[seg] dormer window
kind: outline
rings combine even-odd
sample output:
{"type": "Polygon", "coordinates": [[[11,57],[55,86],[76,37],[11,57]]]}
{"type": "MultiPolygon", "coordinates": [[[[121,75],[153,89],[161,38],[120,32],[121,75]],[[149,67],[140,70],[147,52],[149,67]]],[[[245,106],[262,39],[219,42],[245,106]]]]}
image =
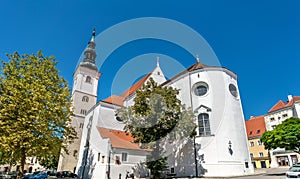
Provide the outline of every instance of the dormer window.
{"type": "Polygon", "coordinates": [[[257,134],[261,133],[260,132],[260,130],[257,130],[257,134]]]}
{"type": "Polygon", "coordinates": [[[92,80],[90,76],[87,76],[86,78],[86,82],[89,83],[91,83],[91,79],[92,80]]]}

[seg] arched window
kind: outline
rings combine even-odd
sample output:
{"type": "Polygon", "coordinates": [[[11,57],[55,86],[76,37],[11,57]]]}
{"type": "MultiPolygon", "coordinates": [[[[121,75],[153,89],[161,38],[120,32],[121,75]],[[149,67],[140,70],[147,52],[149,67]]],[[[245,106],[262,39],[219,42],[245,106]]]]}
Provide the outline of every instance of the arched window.
{"type": "Polygon", "coordinates": [[[86,82],[89,83],[91,83],[91,77],[89,76],[86,77],[86,82]]]}
{"type": "Polygon", "coordinates": [[[88,96],[83,96],[82,101],[84,102],[88,102],[89,100],[88,96]]]}
{"type": "Polygon", "coordinates": [[[200,136],[204,136],[211,135],[210,124],[209,119],[209,115],[206,113],[202,113],[198,115],[198,120],[199,134],[200,136]]]}

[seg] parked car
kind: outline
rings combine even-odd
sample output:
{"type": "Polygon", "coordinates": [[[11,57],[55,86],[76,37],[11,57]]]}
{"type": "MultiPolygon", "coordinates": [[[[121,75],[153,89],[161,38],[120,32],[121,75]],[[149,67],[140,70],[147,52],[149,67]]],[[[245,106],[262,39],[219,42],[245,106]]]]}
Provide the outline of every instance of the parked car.
{"type": "Polygon", "coordinates": [[[48,176],[46,172],[38,171],[36,172],[35,172],[32,174],[30,174],[23,176],[23,179],[47,179],[48,177],[48,176]]]}
{"type": "Polygon", "coordinates": [[[291,167],[290,168],[286,173],[286,179],[295,178],[300,178],[300,166],[299,164],[295,164],[297,165],[294,165],[291,167]]]}
{"type": "Polygon", "coordinates": [[[57,172],[56,177],[61,178],[68,177],[73,178],[77,178],[77,175],[69,171],[59,171],[61,172],[57,172]]]}
{"type": "Polygon", "coordinates": [[[47,175],[50,176],[56,176],[57,173],[56,170],[50,170],[52,171],[47,171],[47,175]]]}
{"type": "Polygon", "coordinates": [[[0,179],[11,179],[11,176],[9,175],[5,172],[0,172],[0,179]]]}

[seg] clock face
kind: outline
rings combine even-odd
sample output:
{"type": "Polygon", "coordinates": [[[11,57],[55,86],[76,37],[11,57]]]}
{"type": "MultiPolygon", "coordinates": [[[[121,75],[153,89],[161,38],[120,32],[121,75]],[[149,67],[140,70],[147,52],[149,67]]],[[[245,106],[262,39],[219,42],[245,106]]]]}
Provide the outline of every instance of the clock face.
{"type": "Polygon", "coordinates": [[[207,94],[208,90],[208,86],[207,83],[203,82],[199,82],[195,84],[194,85],[193,90],[195,95],[198,96],[202,96],[206,94],[207,94]]]}
{"type": "Polygon", "coordinates": [[[236,86],[232,84],[229,85],[229,90],[232,96],[234,96],[236,99],[238,96],[238,94],[236,86]]]}

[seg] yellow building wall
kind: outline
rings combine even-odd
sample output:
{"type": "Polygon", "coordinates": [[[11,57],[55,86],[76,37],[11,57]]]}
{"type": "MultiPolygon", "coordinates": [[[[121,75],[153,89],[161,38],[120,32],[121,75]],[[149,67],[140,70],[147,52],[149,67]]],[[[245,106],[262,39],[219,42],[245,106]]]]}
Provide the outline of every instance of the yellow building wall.
{"type": "Polygon", "coordinates": [[[255,162],[256,166],[256,168],[262,168],[261,163],[261,161],[265,161],[266,167],[267,168],[271,167],[270,166],[270,161],[269,157],[268,150],[265,150],[264,145],[260,142],[260,138],[258,136],[257,138],[249,139],[248,140],[248,145],[251,158],[252,162],[255,162]],[[262,153],[262,157],[261,155],[260,153],[262,153]]]}

